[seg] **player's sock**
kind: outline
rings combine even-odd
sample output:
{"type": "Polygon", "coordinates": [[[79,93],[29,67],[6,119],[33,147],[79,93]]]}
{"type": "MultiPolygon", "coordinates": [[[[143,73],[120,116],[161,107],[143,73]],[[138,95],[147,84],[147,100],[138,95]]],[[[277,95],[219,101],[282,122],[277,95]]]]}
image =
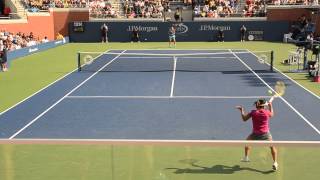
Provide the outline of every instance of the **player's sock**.
{"type": "Polygon", "coordinates": [[[244,156],[241,160],[243,162],[250,162],[250,160],[248,156],[244,156]]]}

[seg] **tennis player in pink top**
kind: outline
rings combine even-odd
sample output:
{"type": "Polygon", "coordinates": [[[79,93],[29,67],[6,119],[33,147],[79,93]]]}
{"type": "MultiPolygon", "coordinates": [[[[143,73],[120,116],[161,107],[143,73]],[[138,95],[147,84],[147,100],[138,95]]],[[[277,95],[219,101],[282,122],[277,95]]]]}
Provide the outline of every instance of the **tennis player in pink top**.
{"type": "MultiPolygon", "coordinates": [[[[247,138],[247,140],[267,140],[272,141],[272,137],[269,128],[269,122],[270,118],[274,116],[273,109],[271,101],[267,103],[265,99],[258,99],[254,104],[256,108],[256,109],[251,111],[250,113],[246,113],[243,107],[241,106],[237,106],[236,108],[240,110],[243,122],[244,121],[248,121],[251,117],[253,127],[252,132],[247,138]],[[265,109],[265,107],[266,106],[269,108],[265,109]]],[[[271,152],[274,163],[273,163],[272,167],[273,171],[278,169],[277,156],[277,151],[275,147],[271,146],[271,152]]],[[[249,162],[249,156],[250,147],[246,145],[245,150],[245,156],[242,160],[242,161],[249,162]]]]}

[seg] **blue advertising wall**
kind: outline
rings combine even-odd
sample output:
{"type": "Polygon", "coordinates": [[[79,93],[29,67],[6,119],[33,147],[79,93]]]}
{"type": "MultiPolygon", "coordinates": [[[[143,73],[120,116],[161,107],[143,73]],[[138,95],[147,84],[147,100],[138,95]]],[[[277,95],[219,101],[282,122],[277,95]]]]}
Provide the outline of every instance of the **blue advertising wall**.
{"type": "Polygon", "coordinates": [[[139,32],[141,41],[149,41],[153,42],[164,41],[168,41],[168,29],[173,24],[177,29],[177,41],[217,41],[218,30],[224,30],[225,41],[240,41],[240,27],[245,24],[248,36],[251,35],[250,39],[254,40],[275,41],[283,41],[283,34],[288,33],[289,27],[289,23],[285,21],[204,21],[202,22],[185,22],[181,23],[163,22],[74,22],[69,24],[69,36],[71,42],[101,42],[101,35],[100,28],[104,23],[109,27],[108,37],[110,42],[126,42],[131,41],[131,37],[133,29],[137,29],[139,32]]]}
{"type": "Polygon", "coordinates": [[[9,51],[7,55],[7,61],[9,62],[17,58],[29,55],[35,53],[39,52],[52,48],[65,44],[69,42],[69,37],[65,37],[64,40],[57,40],[32,46],[23,48],[22,49],[18,49],[13,51],[9,51]]]}

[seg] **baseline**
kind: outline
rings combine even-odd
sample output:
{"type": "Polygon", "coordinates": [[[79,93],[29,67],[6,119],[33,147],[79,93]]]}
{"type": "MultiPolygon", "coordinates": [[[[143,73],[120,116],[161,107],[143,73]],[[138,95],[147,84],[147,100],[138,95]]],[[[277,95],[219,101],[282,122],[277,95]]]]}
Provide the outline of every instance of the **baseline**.
{"type": "Polygon", "coordinates": [[[41,145],[45,144],[50,145],[98,145],[96,144],[105,145],[121,145],[126,146],[130,145],[141,146],[149,145],[162,146],[202,146],[200,147],[207,146],[212,147],[216,146],[231,147],[243,147],[244,144],[252,146],[257,146],[264,147],[268,146],[287,147],[307,147],[320,148],[320,141],[257,141],[235,140],[183,140],[149,139],[30,139],[24,139],[20,138],[18,139],[10,140],[4,139],[0,139],[0,144],[18,144],[25,145],[30,144],[35,145],[39,144],[41,145]]]}
{"type": "Polygon", "coordinates": [[[264,98],[268,98],[271,96],[68,96],[64,98],[73,99],[251,99],[264,98]]]}

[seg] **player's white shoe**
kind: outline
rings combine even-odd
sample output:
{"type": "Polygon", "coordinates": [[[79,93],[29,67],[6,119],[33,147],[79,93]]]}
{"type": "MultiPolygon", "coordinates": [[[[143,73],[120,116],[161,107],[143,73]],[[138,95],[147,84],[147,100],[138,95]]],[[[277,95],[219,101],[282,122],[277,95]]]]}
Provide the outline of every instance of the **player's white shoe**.
{"type": "Polygon", "coordinates": [[[241,161],[242,162],[250,162],[250,160],[248,156],[246,156],[242,158],[241,161]]]}
{"type": "Polygon", "coordinates": [[[278,163],[276,162],[274,162],[272,166],[272,168],[275,172],[278,168],[278,163]]]}
{"type": "Polygon", "coordinates": [[[275,172],[278,168],[278,163],[276,162],[274,162],[272,166],[272,168],[275,172]]]}

